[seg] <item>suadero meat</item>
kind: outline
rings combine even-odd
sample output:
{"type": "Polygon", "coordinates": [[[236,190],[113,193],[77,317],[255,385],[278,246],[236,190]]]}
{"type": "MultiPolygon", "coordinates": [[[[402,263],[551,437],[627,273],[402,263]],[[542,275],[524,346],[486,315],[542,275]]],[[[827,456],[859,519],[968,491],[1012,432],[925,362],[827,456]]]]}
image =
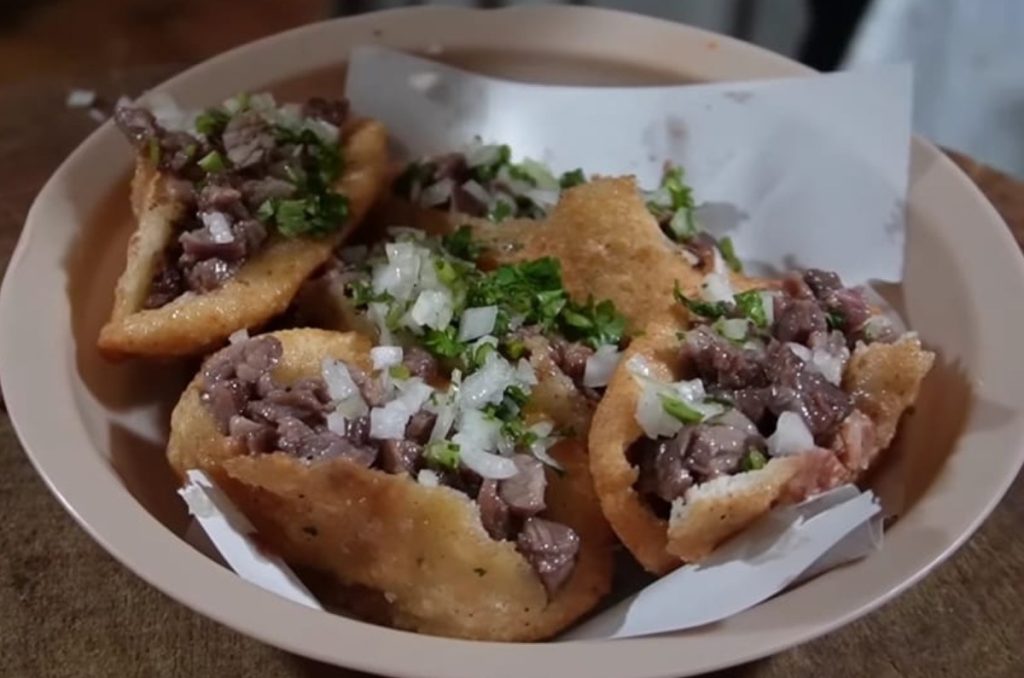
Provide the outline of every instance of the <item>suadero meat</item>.
{"type": "Polygon", "coordinates": [[[512,513],[521,517],[533,516],[545,510],[545,491],[547,482],[542,462],[533,457],[526,455],[516,455],[513,460],[518,470],[516,475],[501,481],[498,486],[498,492],[500,497],[512,513]]]}
{"type": "Polygon", "coordinates": [[[231,118],[224,131],[222,139],[227,158],[235,168],[246,169],[257,165],[268,159],[271,152],[275,145],[275,140],[271,129],[264,119],[255,111],[248,111],[236,115],[231,118]]]}
{"type": "Polygon", "coordinates": [[[480,486],[477,498],[482,524],[489,535],[494,539],[501,540],[509,538],[512,532],[512,527],[509,507],[499,495],[497,481],[493,480],[484,480],[480,486]]]}
{"type": "Polygon", "coordinates": [[[517,538],[517,548],[537,572],[549,595],[558,591],[571,575],[580,546],[579,536],[568,526],[536,517],[531,517],[526,520],[517,538]]]}

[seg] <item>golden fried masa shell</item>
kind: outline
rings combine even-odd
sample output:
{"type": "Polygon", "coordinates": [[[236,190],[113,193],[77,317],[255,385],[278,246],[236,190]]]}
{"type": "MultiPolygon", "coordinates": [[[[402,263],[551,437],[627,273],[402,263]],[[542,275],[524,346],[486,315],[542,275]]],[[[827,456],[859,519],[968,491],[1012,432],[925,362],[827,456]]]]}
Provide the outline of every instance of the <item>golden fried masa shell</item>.
{"type": "Polygon", "coordinates": [[[165,177],[143,158],[138,159],[132,189],[132,204],[139,225],[129,241],[126,268],[118,283],[111,318],[101,331],[98,343],[101,352],[112,359],[127,356],[173,356],[199,354],[220,344],[235,330],[259,326],[285,309],[307,276],[330,256],[331,250],[356,227],[385,185],[387,166],[387,136],[383,125],[374,121],[356,121],[345,128],[343,139],[344,171],[336,187],[349,199],[349,217],[346,224],[328,237],[289,239],[275,236],[222,287],[204,294],[188,293],[157,309],[142,309],[154,272],[164,249],[173,234],[173,223],[184,208],[170,196],[165,177]]]}
{"type": "Polygon", "coordinates": [[[721,542],[738,532],[776,504],[799,500],[811,493],[856,480],[891,440],[901,414],[915,401],[920,385],[934,357],[922,349],[917,339],[909,336],[893,344],[874,344],[857,348],[847,368],[843,383],[854,396],[856,410],[849,420],[868,419],[871,433],[858,437],[856,456],[845,450],[846,426],[833,446],[838,451],[823,450],[773,459],[761,470],[711,480],[688,490],[684,501],[676,500],[669,521],[659,518],[633,488],[639,473],[626,456],[629,447],[644,434],[634,418],[640,387],[625,365],[630,355],[643,355],[658,380],[678,379],[680,360],[678,326],[656,323],[635,341],[616,371],[594,416],[589,442],[591,471],[602,508],[617,535],[646,570],[665,574],[683,562],[702,559],[721,542]]]}
{"type": "MultiPolygon", "coordinates": [[[[592,608],[611,588],[613,538],[593,492],[583,443],[573,440],[562,441],[551,453],[567,469],[564,475],[548,472],[547,510],[542,516],[570,525],[582,539],[578,561],[571,577],[550,601],[537,575],[511,542],[492,540],[483,529],[476,504],[463,494],[448,488],[422,486],[411,478],[363,468],[342,459],[308,465],[284,454],[249,456],[218,433],[199,399],[199,378],[185,392],[173,415],[168,457],[179,474],[198,466],[213,474],[227,493],[259,530],[261,538],[291,563],[333,573],[343,584],[367,587],[384,593],[390,602],[391,623],[399,627],[430,634],[486,640],[527,641],[551,637],[592,608]]],[[[297,330],[274,333],[283,344],[283,357],[273,376],[286,382],[319,374],[321,356],[330,355],[368,368],[369,343],[359,335],[312,330],[297,330]]]]}
{"type": "MultiPolygon", "coordinates": [[[[189,384],[172,412],[170,433],[167,452],[169,462],[182,481],[188,469],[200,469],[216,473],[225,460],[246,452],[229,438],[221,435],[201,400],[202,378],[200,373],[189,384]]],[[[343,333],[309,329],[280,330],[272,334],[282,343],[283,357],[272,373],[275,379],[286,383],[321,376],[321,362],[324,357],[331,357],[368,371],[373,367],[369,353],[372,345],[369,339],[356,333],[343,333]]]]}

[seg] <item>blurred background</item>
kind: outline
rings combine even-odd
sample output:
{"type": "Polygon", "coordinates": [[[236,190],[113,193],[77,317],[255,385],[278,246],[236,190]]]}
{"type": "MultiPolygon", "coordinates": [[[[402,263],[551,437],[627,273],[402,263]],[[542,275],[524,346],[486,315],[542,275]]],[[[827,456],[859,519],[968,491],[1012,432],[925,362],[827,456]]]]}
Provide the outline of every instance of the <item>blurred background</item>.
{"type": "MultiPolygon", "coordinates": [[[[799,60],[817,69],[860,68],[875,64],[910,61],[915,65],[915,123],[917,131],[945,146],[971,154],[975,159],[1024,176],[1024,17],[1024,0],[633,0],[570,0],[570,4],[613,7],[683,22],[742,38],[799,60]]],[[[387,0],[0,0],[0,87],[43,78],[85,86],[99,78],[116,81],[117,75],[148,67],[186,66],[242,43],[295,26],[331,17],[410,5],[439,4],[495,8],[520,3],[489,0],[431,3],[387,0]]]]}

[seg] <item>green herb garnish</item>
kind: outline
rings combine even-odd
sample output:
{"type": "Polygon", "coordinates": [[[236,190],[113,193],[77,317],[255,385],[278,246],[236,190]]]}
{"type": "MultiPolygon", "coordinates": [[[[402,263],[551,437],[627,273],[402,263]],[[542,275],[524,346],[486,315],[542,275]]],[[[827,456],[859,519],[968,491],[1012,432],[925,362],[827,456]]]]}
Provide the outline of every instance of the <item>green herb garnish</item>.
{"type": "Polygon", "coordinates": [[[740,293],[734,296],[734,300],[739,311],[759,328],[767,328],[767,317],[764,304],[765,302],[761,292],[756,290],[751,290],[746,292],[740,293]]]}
{"type": "Polygon", "coordinates": [[[743,268],[742,263],[737,257],[735,251],[733,242],[730,237],[723,237],[718,242],[718,247],[726,263],[733,272],[742,272],[743,268]]]}
{"type": "Polygon", "coordinates": [[[447,358],[456,358],[461,354],[465,345],[458,341],[456,329],[450,325],[443,330],[428,329],[424,336],[424,345],[428,350],[436,355],[447,358]]]}
{"type": "Polygon", "coordinates": [[[690,407],[681,400],[668,395],[660,395],[662,406],[665,412],[679,421],[685,424],[695,424],[703,421],[703,415],[696,410],[690,407]]]}
{"type": "Polygon", "coordinates": [[[231,116],[224,110],[217,108],[210,108],[205,111],[196,118],[195,123],[196,131],[208,138],[215,137],[221,135],[231,116]]]}
{"type": "Polygon", "coordinates": [[[406,380],[411,377],[411,371],[405,364],[398,364],[396,365],[392,365],[389,369],[389,374],[393,379],[406,380]]]}
{"type": "Polygon", "coordinates": [[[827,325],[830,330],[842,329],[845,325],[846,322],[845,317],[840,311],[833,309],[827,311],[826,318],[827,325]]]}
{"type": "Polygon", "coordinates": [[[626,318],[616,310],[613,302],[606,300],[595,303],[592,296],[584,306],[569,301],[559,318],[563,332],[571,339],[580,340],[595,348],[605,344],[617,345],[621,340],[626,328],[626,318]]]}
{"type": "Polygon", "coordinates": [[[428,463],[436,467],[452,470],[457,470],[459,463],[459,446],[451,441],[443,440],[429,443],[424,450],[424,456],[428,463]]]}
{"type": "Polygon", "coordinates": [[[498,156],[494,161],[488,164],[475,167],[471,169],[471,174],[472,178],[482,185],[486,185],[496,177],[502,166],[509,164],[511,157],[511,150],[508,145],[503,144],[498,147],[498,156]]]}
{"type": "Polygon", "coordinates": [[[198,161],[198,166],[206,172],[209,173],[215,173],[223,171],[226,166],[225,160],[219,152],[214,149],[198,161]]]}
{"type": "Polygon", "coordinates": [[[713,320],[727,315],[730,311],[730,304],[724,301],[712,302],[689,298],[684,295],[677,282],[673,292],[675,299],[682,304],[692,313],[701,317],[713,320]]]}
{"type": "MultiPolygon", "coordinates": [[[[344,222],[348,215],[348,201],[346,197],[336,192],[307,193],[306,197],[271,201],[273,212],[273,221],[283,236],[290,237],[299,237],[308,235],[321,236],[333,232],[344,222]]],[[[261,205],[261,214],[266,212],[261,205]]]]}
{"type": "Polygon", "coordinates": [[[561,189],[564,190],[586,183],[587,179],[582,169],[578,168],[571,171],[566,172],[561,175],[559,182],[561,189]]]}
{"type": "Polygon", "coordinates": [[[762,469],[767,463],[767,459],[763,452],[755,448],[751,448],[741,462],[741,467],[743,471],[752,471],[762,469]]]}
{"type": "Polygon", "coordinates": [[[472,228],[467,225],[462,225],[453,233],[448,234],[442,237],[442,245],[447,252],[453,256],[468,261],[475,261],[480,252],[480,246],[472,240],[472,228]]]}
{"type": "Polygon", "coordinates": [[[504,200],[498,200],[488,215],[488,219],[494,222],[498,223],[512,216],[515,212],[515,206],[512,204],[504,200]]]}

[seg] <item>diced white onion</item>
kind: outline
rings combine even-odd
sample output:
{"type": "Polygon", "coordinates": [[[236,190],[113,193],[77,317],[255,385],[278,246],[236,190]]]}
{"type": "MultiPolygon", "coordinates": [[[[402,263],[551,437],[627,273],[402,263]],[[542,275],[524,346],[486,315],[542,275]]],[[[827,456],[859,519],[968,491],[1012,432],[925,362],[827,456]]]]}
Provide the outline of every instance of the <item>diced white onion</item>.
{"type": "Polygon", "coordinates": [[[499,145],[487,145],[481,144],[478,140],[468,148],[465,153],[466,163],[471,168],[490,165],[494,163],[499,159],[501,150],[499,145]]]}
{"type": "Polygon", "coordinates": [[[401,364],[403,359],[403,349],[399,346],[377,346],[370,349],[370,354],[374,370],[383,370],[395,365],[401,364]]]}
{"type": "Polygon", "coordinates": [[[712,273],[705,276],[701,286],[701,296],[703,300],[714,303],[717,302],[733,302],[734,293],[727,274],[721,273],[712,273]]]}
{"type": "Polygon", "coordinates": [[[429,469],[421,469],[418,473],[416,478],[418,483],[426,487],[436,487],[439,485],[440,479],[437,473],[429,469]]]}
{"type": "Polygon", "coordinates": [[[204,212],[200,214],[201,219],[204,225],[210,232],[213,242],[219,244],[224,244],[234,242],[234,235],[226,215],[221,212],[213,211],[215,212],[204,212]]]}
{"type": "Polygon", "coordinates": [[[349,420],[367,415],[369,411],[369,407],[361,395],[357,393],[337,403],[335,411],[349,420]]]}
{"type": "Polygon", "coordinates": [[[267,92],[262,92],[249,95],[248,100],[249,108],[260,113],[267,113],[276,112],[277,108],[277,104],[273,95],[267,92]]]}
{"type": "Polygon", "coordinates": [[[413,413],[403,401],[394,400],[381,407],[377,407],[370,410],[370,438],[382,440],[401,440],[405,438],[405,430],[409,420],[413,413]]]}
{"type": "Polygon", "coordinates": [[[387,262],[374,266],[373,275],[373,288],[376,293],[387,292],[400,301],[407,301],[413,296],[414,290],[420,275],[421,263],[420,249],[415,243],[407,242],[392,242],[385,245],[387,262]]]}
{"type": "Polygon", "coordinates": [[[798,414],[791,412],[783,412],[778,419],[776,431],[767,440],[768,452],[770,456],[782,456],[803,453],[813,450],[815,446],[813,437],[803,420],[798,414]]]}
{"type": "Polygon", "coordinates": [[[326,415],[326,422],[328,430],[340,436],[346,436],[347,432],[347,421],[345,416],[339,412],[333,411],[326,415]]]}
{"type": "Polygon", "coordinates": [[[463,342],[473,340],[491,333],[494,327],[497,317],[498,309],[496,305],[483,307],[467,308],[462,315],[459,327],[458,340],[463,342]]]}
{"type": "Polygon", "coordinates": [[[658,207],[665,209],[672,207],[672,197],[670,192],[667,187],[662,186],[657,189],[647,193],[645,202],[650,203],[658,207]]]}
{"type": "Polygon", "coordinates": [[[378,331],[380,344],[389,345],[394,343],[394,339],[387,323],[388,309],[387,304],[379,302],[373,302],[368,305],[367,312],[367,317],[374,325],[378,331]]]}
{"type": "Polygon", "coordinates": [[[452,437],[452,441],[460,446],[460,450],[472,450],[486,452],[490,452],[496,449],[501,435],[501,422],[477,410],[464,410],[458,415],[457,433],[452,437]]]}
{"type": "Polygon", "coordinates": [[[528,430],[534,433],[538,437],[530,447],[531,454],[541,462],[553,468],[560,470],[565,470],[562,466],[555,458],[550,455],[549,450],[557,441],[557,438],[550,437],[554,427],[552,423],[548,421],[543,421],[530,426],[528,430]]]}
{"type": "Polygon", "coordinates": [[[492,196],[488,193],[486,189],[477,182],[473,180],[469,180],[462,184],[462,189],[481,204],[490,207],[492,200],[492,196]]]}
{"type": "Polygon", "coordinates": [[[483,478],[500,480],[515,476],[519,472],[512,458],[473,449],[465,449],[460,447],[460,460],[465,466],[479,475],[483,478]]]}
{"type": "Polygon", "coordinates": [[[477,370],[465,378],[459,392],[459,406],[471,410],[479,410],[489,403],[497,404],[501,402],[507,387],[516,383],[516,371],[509,362],[493,351],[487,357],[484,364],[477,370]]]}
{"type": "Polygon", "coordinates": [[[767,325],[770,329],[774,322],[774,296],[771,292],[761,291],[760,295],[767,325]]]}
{"type": "Polygon", "coordinates": [[[96,91],[80,89],[73,89],[68,92],[66,100],[66,106],[70,108],[85,108],[90,107],[96,102],[96,91]]]}
{"type": "Polygon", "coordinates": [[[827,380],[833,384],[838,385],[841,383],[844,368],[849,356],[849,350],[845,347],[843,347],[840,354],[834,354],[827,350],[819,348],[815,349],[810,352],[810,362],[819,373],[827,380]]]}
{"type": "Polygon", "coordinates": [[[427,384],[419,377],[414,377],[398,383],[399,395],[397,400],[403,403],[408,410],[412,413],[418,412],[424,405],[434,392],[433,388],[427,384]]]}
{"type": "Polygon", "coordinates": [[[735,318],[731,319],[724,319],[717,322],[716,325],[721,335],[728,339],[736,341],[741,341],[746,338],[748,331],[748,321],[744,318],[735,318]]]}
{"type": "Polygon", "coordinates": [[[713,252],[713,273],[728,276],[728,266],[719,248],[716,246],[712,248],[713,252]]]}
{"type": "Polygon", "coordinates": [[[599,347],[587,360],[585,367],[583,379],[583,385],[592,388],[602,387],[607,385],[622,356],[622,352],[618,350],[616,346],[607,344],[599,347]]]}
{"type": "Polygon", "coordinates": [[[339,140],[340,134],[338,127],[322,119],[310,118],[303,121],[303,128],[311,130],[323,143],[330,145],[336,144],[339,140]]]}
{"type": "Polygon", "coordinates": [[[454,183],[452,179],[446,177],[435,183],[424,188],[419,197],[418,201],[421,206],[428,207],[435,206],[447,202],[451,197],[452,191],[454,187],[454,183]]]}
{"type": "Polygon", "coordinates": [[[684,248],[680,247],[678,250],[685,261],[692,266],[696,266],[700,263],[700,259],[694,254],[690,251],[684,248]]]}
{"type": "Polygon", "coordinates": [[[559,191],[553,190],[534,188],[525,192],[525,196],[531,200],[532,202],[545,209],[551,208],[558,202],[560,195],[559,191]]]}
{"type": "Polygon", "coordinates": [[[341,401],[359,393],[358,387],[352,378],[347,366],[343,362],[324,357],[321,363],[321,374],[326,383],[329,395],[333,401],[341,401]]]}
{"type": "Polygon", "coordinates": [[[429,442],[437,442],[446,438],[454,422],[456,415],[456,410],[449,398],[445,397],[443,401],[434,408],[436,419],[429,438],[429,442]]]}
{"type": "Polygon", "coordinates": [[[440,330],[448,326],[452,320],[454,303],[451,294],[446,290],[422,290],[409,312],[409,317],[414,324],[421,327],[425,326],[440,330]]]}
{"type": "Polygon", "coordinates": [[[148,92],[144,97],[147,106],[159,124],[167,130],[176,131],[181,131],[185,129],[184,123],[186,116],[175,100],[168,94],[164,92],[148,92]]]}
{"type": "Polygon", "coordinates": [[[246,327],[238,330],[229,335],[228,340],[230,344],[237,344],[242,343],[249,340],[250,336],[246,327]]]}
{"type": "MultiPolygon", "coordinates": [[[[689,210],[686,206],[675,211],[668,224],[669,229],[676,237],[681,238],[687,235],[690,229],[688,216],[689,210]]],[[[716,267],[715,272],[719,272],[716,267]]]]}
{"type": "Polygon", "coordinates": [[[559,181],[547,166],[540,162],[529,158],[524,158],[518,167],[535,181],[537,189],[548,191],[552,191],[557,194],[560,189],[560,185],[559,181]]]}
{"type": "Polygon", "coordinates": [[[638,399],[635,413],[636,419],[647,437],[653,438],[674,436],[683,426],[682,422],[666,412],[663,406],[662,397],[663,389],[654,384],[649,383],[644,385],[638,399]]]}
{"type": "Polygon", "coordinates": [[[670,385],[672,392],[688,404],[692,406],[704,400],[706,396],[704,386],[700,379],[693,379],[676,382],[670,385]]]}
{"type": "Polygon", "coordinates": [[[516,365],[515,379],[521,386],[530,387],[538,384],[538,379],[532,364],[525,358],[520,358],[516,365]]]}
{"type": "Polygon", "coordinates": [[[793,353],[799,358],[806,363],[811,362],[811,350],[800,344],[793,342],[788,342],[786,345],[790,350],[793,353]]]}
{"type": "Polygon", "coordinates": [[[500,168],[496,176],[497,180],[508,188],[512,195],[524,195],[534,188],[529,182],[513,177],[507,165],[500,168]]]}

